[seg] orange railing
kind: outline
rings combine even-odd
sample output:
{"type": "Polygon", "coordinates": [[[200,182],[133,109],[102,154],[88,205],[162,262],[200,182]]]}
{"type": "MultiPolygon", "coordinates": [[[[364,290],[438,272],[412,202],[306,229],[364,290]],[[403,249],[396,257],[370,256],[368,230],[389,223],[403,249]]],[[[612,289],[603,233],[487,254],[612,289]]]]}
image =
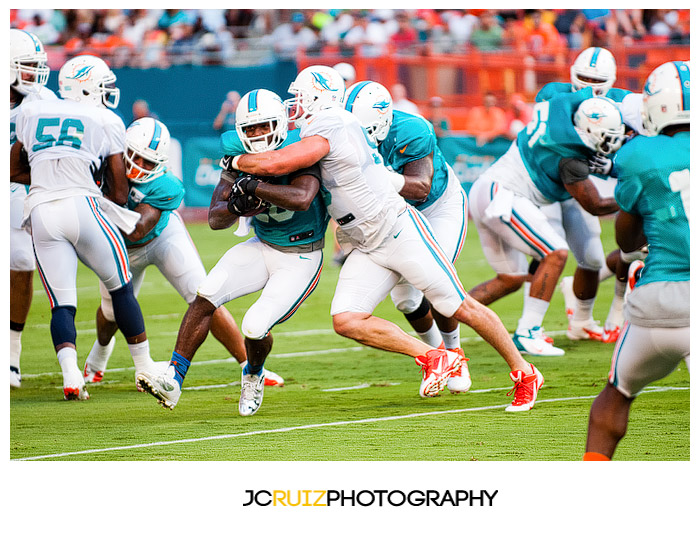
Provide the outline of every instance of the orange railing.
{"type": "MultiPolygon", "coordinates": [[[[527,100],[532,100],[537,91],[547,82],[556,81],[569,82],[569,68],[580,51],[571,50],[558,60],[540,60],[510,51],[488,52],[471,51],[461,54],[434,54],[427,51],[413,55],[390,53],[377,57],[342,54],[337,48],[329,47],[319,55],[310,56],[300,53],[297,60],[299,70],[313,64],[333,65],[339,62],[350,62],[356,69],[358,80],[374,80],[388,87],[398,82],[403,83],[407,87],[409,96],[421,109],[425,109],[431,96],[442,96],[446,111],[458,114],[464,109],[481,103],[483,94],[487,91],[495,92],[505,104],[506,97],[515,92],[522,93],[527,100]]],[[[690,45],[663,46],[650,44],[641,44],[630,47],[611,48],[618,66],[616,87],[637,91],[641,91],[644,81],[651,70],[663,62],[674,60],[688,60],[690,56],[690,45]]]]}

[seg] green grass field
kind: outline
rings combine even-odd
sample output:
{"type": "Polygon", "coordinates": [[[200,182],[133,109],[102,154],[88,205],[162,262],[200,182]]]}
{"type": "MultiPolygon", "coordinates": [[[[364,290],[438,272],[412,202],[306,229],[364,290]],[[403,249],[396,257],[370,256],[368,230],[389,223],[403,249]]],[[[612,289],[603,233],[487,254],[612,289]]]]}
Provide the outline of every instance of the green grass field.
{"type": "MultiPolygon", "coordinates": [[[[292,319],[274,329],[275,345],[265,366],[285,377],[286,386],[266,389],[263,405],[254,417],[244,418],[238,415],[240,367],[211,336],[193,359],[180,402],[173,411],[163,410],[151,396],[135,391],[133,364],[123,339],[119,340],[102,384],[89,387],[90,401],[63,402],[62,379],[50,338],[48,302],[36,276],[33,306],[23,336],[22,387],[10,393],[10,459],[103,460],[579,460],[583,453],[590,404],[605,384],[613,346],[588,341],[575,343],[568,340],[562,294],[555,293],[544,326],[566,353],[564,357],[532,359],[546,378],[534,410],[521,414],[504,413],[511,385],[507,368],[498,354],[467,327],[462,328],[463,347],[469,361],[473,384],[470,393],[426,399],[419,398],[420,371],[411,358],[366,348],[333,333],[329,309],[339,269],[330,262],[332,251],[328,245],[321,283],[292,319]]],[[[619,460],[690,460],[690,378],[684,363],[674,373],[647,389],[633,404],[629,430],[614,456],[619,460]]],[[[153,266],[139,295],[154,360],[168,360],[186,305],[153,266]]],[[[94,339],[94,315],[99,302],[96,277],[81,265],[77,282],[79,301],[77,316],[79,365],[83,364],[94,339]]],[[[482,251],[473,225],[456,266],[466,289],[493,276],[482,251]]],[[[229,231],[211,231],[204,223],[191,223],[188,228],[208,270],[238,239],[229,231]]],[[[517,293],[492,305],[511,332],[521,312],[522,294],[517,293]]],[[[613,280],[602,283],[595,309],[596,320],[604,321],[613,291],[613,280]]],[[[409,325],[386,299],[375,313],[409,329],[409,325]]],[[[256,295],[227,304],[238,323],[256,295]]],[[[612,220],[602,222],[605,251],[613,249],[612,220]]],[[[570,257],[565,274],[573,273],[574,263],[570,257]]]]}

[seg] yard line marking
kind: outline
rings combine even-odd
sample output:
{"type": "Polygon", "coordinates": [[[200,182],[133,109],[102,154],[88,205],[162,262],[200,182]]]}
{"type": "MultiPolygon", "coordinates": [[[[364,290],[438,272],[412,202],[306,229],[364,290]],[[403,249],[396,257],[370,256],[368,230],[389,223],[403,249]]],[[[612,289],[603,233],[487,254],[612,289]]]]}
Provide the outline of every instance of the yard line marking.
{"type": "MultiPolygon", "coordinates": [[[[268,358],[285,358],[320,355],[337,353],[362,351],[366,347],[357,346],[359,347],[339,348],[333,348],[325,350],[320,350],[275,354],[271,354],[268,358]]],[[[218,359],[192,362],[190,366],[199,366],[215,364],[230,363],[239,363],[233,356],[225,359],[218,359]]],[[[54,371],[52,372],[46,372],[30,374],[21,374],[25,378],[34,378],[41,377],[62,375],[62,371],[54,371]]],[[[104,373],[117,372],[122,372],[135,371],[135,366],[118,368],[108,369],[104,373]]]]}
{"type": "MultiPolygon", "coordinates": [[[[21,458],[11,459],[11,461],[28,461],[117,451],[192,443],[215,440],[231,439],[276,433],[292,432],[338,426],[363,424],[441,415],[501,409],[506,407],[510,404],[499,404],[490,406],[434,411],[393,416],[360,419],[351,421],[338,421],[295,426],[266,430],[251,431],[233,434],[227,434],[195,438],[172,440],[83,450],[79,451],[50,454],[21,458]]],[[[566,397],[551,399],[538,399],[536,404],[582,400],[596,398],[598,394],[575,397],[566,397]]],[[[645,388],[642,392],[659,392],[673,390],[689,390],[689,387],[660,387],[645,388]]]]}
{"type": "Polygon", "coordinates": [[[400,382],[389,382],[382,384],[374,384],[364,383],[357,385],[345,387],[329,388],[325,389],[321,389],[322,392],[332,392],[350,390],[354,390],[368,388],[374,386],[372,385],[379,387],[388,385],[393,386],[401,385],[400,382]]]}

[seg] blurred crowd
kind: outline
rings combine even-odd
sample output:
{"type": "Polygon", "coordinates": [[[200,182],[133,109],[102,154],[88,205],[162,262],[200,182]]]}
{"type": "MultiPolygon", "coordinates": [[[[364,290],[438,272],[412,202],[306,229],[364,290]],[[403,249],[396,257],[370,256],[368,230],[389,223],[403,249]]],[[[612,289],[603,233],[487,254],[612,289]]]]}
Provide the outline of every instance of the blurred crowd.
{"type": "Polygon", "coordinates": [[[98,53],[109,59],[114,66],[163,67],[176,63],[211,64],[227,65],[242,57],[261,58],[250,52],[293,58],[300,50],[310,55],[331,52],[347,56],[358,54],[371,57],[393,52],[410,54],[433,53],[463,53],[471,49],[485,51],[512,50],[543,58],[555,57],[571,49],[580,49],[590,46],[628,46],[637,43],[690,43],[690,9],[684,9],[520,9],[504,10],[410,9],[405,10],[379,9],[278,10],[262,9],[11,9],[10,14],[11,27],[25,29],[36,34],[46,46],[59,46],[68,55],[89,52],[98,53]]]}

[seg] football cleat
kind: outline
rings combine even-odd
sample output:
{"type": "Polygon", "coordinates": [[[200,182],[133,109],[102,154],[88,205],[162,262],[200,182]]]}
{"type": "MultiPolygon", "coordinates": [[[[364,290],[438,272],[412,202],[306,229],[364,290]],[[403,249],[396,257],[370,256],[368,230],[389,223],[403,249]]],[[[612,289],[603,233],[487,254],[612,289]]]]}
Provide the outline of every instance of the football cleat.
{"type": "Polygon", "coordinates": [[[606,343],[614,343],[618,340],[621,330],[619,326],[614,326],[612,329],[604,328],[603,334],[601,342],[606,343]]]}
{"type": "Polygon", "coordinates": [[[552,357],[561,356],[565,354],[564,350],[556,347],[546,339],[541,326],[537,326],[524,333],[516,331],[513,337],[513,341],[516,347],[521,354],[526,354],[536,356],[543,356],[552,357]]]}
{"type": "Polygon", "coordinates": [[[467,363],[469,360],[465,355],[461,348],[449,349],[450,352],[457,353],[460,357],[461,363],[461,367],[453,372],[448,379],[447,384],[448,390],[453,394],[466,392],[471,388],[472,383],[467,363]]]}
{"type": "Polygon", "coordinates": [[[20,370],[16,367],[10,365],[10,387],[15,388],[21,388],[21,377],[20,370]]]}
{"type": "Polygon", "coordinates": [[[276,386],[284,386],[284,380],[282,377],[275,373],[264,368],[264,385],[269,387],[276,386]]]}
{"type": "Polygon", "coordinates": [[[567,337],[571,340],[586,340],[603,341],[604,333],[604,329],[592,317],[587,320],[581,321],[570,320],[567,332],[567,337]]]}
{"type": "Polygon", "coordinates": [[[85,400],[89,399],[89,395],[85,387],[85,383],[82,375],[77,365],[74,371],[67,373],[64,372],[63,377],[63,392],[65,400],[85,400]]]}
{"type": "Polygon", "coordinates": [[[264,393],[265,377],[266,373],[263,369],[263,373],[259,375],[242,373],[241,382],[241,392],[239,402],[239,414],[242,416],[250,416],[256,413],[260,407],[262,403],[264,393]]]}
{"type": "Polygon", "coordinates": [[[137,386],[140,391],[148,393],[155,397],[163,407],[172,410],[177,404],[181,394],[181,389],[180,385],[175,379],[175,370],[173,366],[168,366],[165,372],[158,372],[157,368],[136,372],[136,378],[137,386]]]}
{"type": "Polygon", "coordinates": [[[83,376],[85,383],[98,383],[102,381],[104,376],[104,371],[93,370],[88,362],[86,362],[84,367],[83,376]]]}
{"type": "Polygon", "coordinates": [[[559,287],[564,297],[565,303],[565,307],[567,318],[571,319],[573,316],[576,303],[576,299],[575,295],[573,291],[573,276],[567,276],[563,277],[559,283],[559,287]]]}
{"type": "Polygon", "coordinates": [[[514,383],[514,387],[506,394],[509,396],[513,394],[514,398],[511,404],[504,409],[508,412],[521,412],[530,410],[534,406],[539,389],[542,387],[544,380],[542,375],[534,365],[528,363],[532,370],[532,374],[526,374],[524,371],[518,370],[510,372],[510,378],[514,383]]]}
{"type": "Polygon", "coordinates": [[[443,349],[431,349],[423,356],[419,356],[415,358],[415,362],[422,368],[423,374],[423,378],[419,390],[420,397],[436,397],[444,388],[452,374],[460,369],[462,365],[461,356],[457,353],[443,349]]]}

